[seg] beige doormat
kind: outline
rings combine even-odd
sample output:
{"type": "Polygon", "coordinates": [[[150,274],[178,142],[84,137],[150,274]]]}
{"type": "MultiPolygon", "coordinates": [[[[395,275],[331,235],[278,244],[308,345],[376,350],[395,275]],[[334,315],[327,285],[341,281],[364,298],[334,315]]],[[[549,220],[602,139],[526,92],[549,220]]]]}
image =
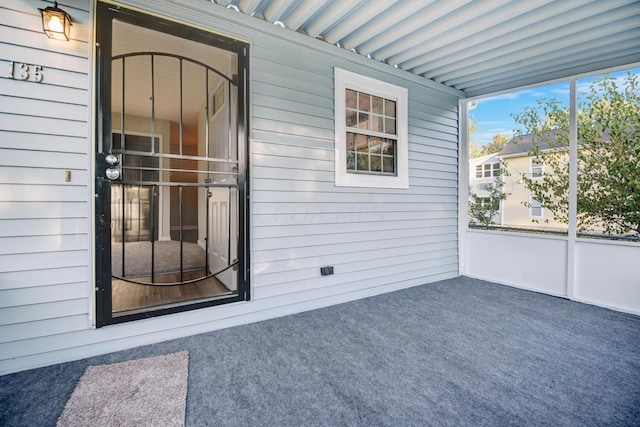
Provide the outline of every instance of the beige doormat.
{"type": "Polygon", "coordinates": [[[106,365],[88,367],[76,386],[57,423],[58,427],[75,426],[89,426],[93,427],[104,426],[184,426],[185,419],[189,353],[185,351],[167,355],[147,358],[106,365]]]}

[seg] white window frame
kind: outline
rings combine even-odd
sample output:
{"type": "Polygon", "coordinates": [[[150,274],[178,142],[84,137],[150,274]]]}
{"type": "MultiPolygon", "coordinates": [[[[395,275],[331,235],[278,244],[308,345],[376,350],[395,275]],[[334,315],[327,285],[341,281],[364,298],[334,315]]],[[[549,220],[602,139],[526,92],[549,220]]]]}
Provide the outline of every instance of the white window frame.
{"type": "Polygon", "coordinates": [[[500,166],[501,168],[501,162],[493,162],[489,163],[482,163],[475,166],[475,179],[480,179],[493,178],[499,176],[500,166]]]}
{"type": "Polygon", "coordinates": [[[335,132],[335,186],[342,186],[408,189],[409,185],[408,162],[408,89],[338,68],[334,68],[335,132]],[[386,175],[359,173],[348,173],[346,161],[346,137],[347,133],[346,120],[346,89],[350,89],[379,97],[396,102],[396,175],[386,175]]]}
{"type": "Polygon", "coordinates": [[[538,163],[538,161],[534,158],[536,157],[531,157],[530,160],[530,175],[532,179],[542,179],[544,175],[544,164],[542,163],[538,163]],[[536,163],[536,164],[535,168],[538,169],[539,167],[540,171],[540,175],[535,177],[534,172],[534,163],[536,163]]]}
{"type": "Polygon", "coordinates": [[[540,202],[535,199],[531,194],[529,197],[529,217],[538,219],[540,218],[544,218],[544,208],[540,202]],[[535,215],[533,214],[533,210],[534,206],[540,208],[540,215],[535,215]]]}

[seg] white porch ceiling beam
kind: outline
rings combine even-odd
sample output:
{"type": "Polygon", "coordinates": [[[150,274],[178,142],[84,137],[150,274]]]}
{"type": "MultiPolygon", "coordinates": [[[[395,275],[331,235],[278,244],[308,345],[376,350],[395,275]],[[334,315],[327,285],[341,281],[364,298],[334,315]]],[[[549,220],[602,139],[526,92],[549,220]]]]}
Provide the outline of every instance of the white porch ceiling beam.
{"type": "Polygon", "coordinates": [[[528,29],[532,32],[539,27],[543,33],[546,27],[551,28],[549,18],[563,18],[563,13],[574,8],[571,2],[559,2],[561,9],[555,9],[558,3],[540,8],[497,26],[492,27],[458,43],[441,47],[430,52],[419,56],[403,64],[403,66],[417,74],[422,74],[441,66],[472,56],[491,51],[499,46],[504,44],[507,39],[511,42],[529,38],[528,29]]]}
{"type": "Polygon", "coordinates": [[[248,15],[252,15],[258,8],[262,0],[240,0],[238,4],[239,9],[244,13],[248,15]]]}
{"type": "Polygon", "coordinates": [[[430,25],[437,19],[445,15],[469,2],[471,0],[452,0],[450,1],[433,3],[427,7],[422,7],[405,20],[394,25],[384,25],[380,29],[379,34],[358,47],[358,51],[364,54],[370,54],[379,60],[385,59],[384,55],[377,54],[377,51],[393,43],[422,28],[430,25]]]}
{"type": "Polygon", "coordinates": [[[597,27],[585,23],[581,32],[575,34],[575,28],[565,27],[554,34],[546,34],[536,39],[536,45],[527,45],[521,48],[517,43],[506,50],[502,50],[499,56],[490,55],[486,57],[485,62],[472,65],[465,61],[458,62],[458,67],[449,66],[450,71],[437,73],[437,69],[430,73],[436,81],[447,81],[459,83],[460,78],[466,79],[470,75],[475,76],[485,73],[491,73],[502,67],[511,67],[515,64],[536,62],[543,58],[560,57],[578,51],[588,50],[591,45],[594,49],[603,44],[605,40],[618,40],[623,41],[631,36],[631,33],[619,34],[626,31],[635,31],[639,34],[638,20],[639,8],[638,13],[623,20],[605,24],[597,27]],[[615,38],[611,38],[611,34],[615,31],[615,38]]]}
{"type": "Polygon", "coordinates": [[[419,67],[414,68],[414,72],[429,78],[467,66],[483,61],[488,61],[495,57],[508,53],[526,50],[532,43],[539,44],[541,36],[544,40],[551,40],[557,38],[556,33],[565,28],[565,34],[569,34],[599,25],[598,22],[611,22],[623,17],[632,10],[638,8],[637,2],[634,6],[631,0],[631,6],[605,13],[610,8],[607,2],[597,1],[589,5],[585,5],[581,8],[573,9],[570,2],[556,2],[548,7],[553,11],[552,18],[541,22],[532,22],[516,31],[506,34],[504,38],[498,37],[484,43],[470,46],[419,67]]]}
{"type": "MultiPolygon", "coordinates": [[[[533,15],[538,14],[542,11],[546,11],[544,16],[549,16],[547,4],[554,0],[541,0],[537,2],[512,2],[492,13],[491,24],[479,30],[472,25],[464,25],[452,34],[448,32],[442,33],[423,44],[417,43],[412,50],[413,57],[399,64],[404,69],[412,69],[416,66],[429,63],[434,53],[445,50],[449,52],[459,50],[458,46],[467,46],[471,43],[477,45],[480,36],[493,31],[494,36],[507,34],[522,27],[524,22],[528,24],[539,21],[533,15]]],[[[566,9],[571,7],[568,2],[564,2],[566,9]]]]}
{"type": "Polygon", "coordinates": [[[508,80],[503,75],[501,79],[486,79],[470,84],[465,84],[465,91],[470,97],[492,93],[508,89],[515,88],[562,79],[568,79],[568,76],[574,76],[579,74],[590,73],[594,70],[600,70],[608,68],[626,66],[640,62],[637,45],[621,51],[610,52],[594,60],[577,64],[575,62],[567,64],[563,67],[557,67],[553,69],[549,69],[541,73],[537,70],[527,73],[517,73],[508,80]]]}
{"type": "Polygon", "coordinates": [[[329,28],[333,26],[339,20],[343,17],[351,13],[351,11],[358,8],[366,0],[356,0],[354,1],[335,1],[330,3],[328,7],[321,12],[304,27],[304,31],[311,37],[317,37],[329,28]]]}
{"type": "Polygon", "coordinates": [[[640,62],[640,0],[318,0],[206,0],[212,3],[237,6],[244,13],[269,22],[277,22],[288,28],[328,42],[399,68],[420,77],[454,87],[476,96],[560,77],[569,72],[583,73],[640,62]],[[602,58],[609,58],[609,65],[602,58]],[[626,64],[619,62],[628,59],[626,64]]]}
{"type": "Polygon", "coordinates": [[[581,65],[580,61],[586,51],[592,55],[590,56],[601,58],[607,57],[611,54],[610,47],[614,42],[621,51],[637,47],[640,42],[640,30],[635,30],[635,39],[629,40],[624,32],[601,39],[597,42],[589,41],[565,51],[556,51],[551,54],[538,57],[533,57],[529,60],[524,60],[510,67],[504,67],[505,71],[500,73],[493,69],[482,73],[474,74],[472,78],[443,80],[443,83],[453,87],[464,82],[465,87],[472,87],[480,83],[486,83],[509,79],[534,76],[542,70],[553,70],[577,67],[581,65]]]}
{"type": "Polygon", "coordinates": [[[494,11],[511,1],[509,0],[495,0],[486,2],[478,1],[474,1],[467,5],[456,10],[440,19],[434,21],[419,32],[409,35],[396,43],[390,45],[385,48],[375,52],[374,57],[385,57],[387,62],[391,64],[400,64],[413,57],[413,49],[415,46],[426,45],[430,44],[430,39],[447,32],[456,27],[465,25],[473,27],[476,32],[485,20],[481,18],[484,15],[493,15],[494,11]]]}
{"type": "Polygon", "coordinates": [[[263,14],[266,20],[273,23],[281,18],[292,4],[296,0],[271,0],[270,2],[264,10],[263,14]]]}
{"type": "Polygon", "coordinates": [[[284,22],[287,27],[295,31],[299,29],[319,10],[324,7],[328,0],[316,0],[314,1],[309,1],[296,3],[295,7],[284,22]]]}
{"type": "Polygon", "coordinates": [[[509,71],[499,72],[494,69],[479,73],[467,78],[450,79],[443,79],[441,83],[454,87],[458,87],[459,85],[470,86],[475,84],[479,81],[498,81],[502,79],[513,79],[522,76],[534,76],[542,70],[550,70],[568,68],[580,65],[579,60],[584,57],[584,53],[594,54],[599,57],[603,57],[609,53],[611,43],[619,43],[617,48],[622,49],[631,48],[638,45],[640,41],[640,33],[637,40],[627,40],[625,36],[621,35],[608,37],[596,46],[591,43],[584,44],[580,49],[571,49],[572,54],[567,51],[557,51],[553,54],[536,60],[524,61],[509,67],[504,67],[504,69],[509,71]]]}
{"type": "MultiPolygon", "coordinates": [[[[384,14],[379,15],[363,25],[357,32],[354,32],[343,38],[341,42],[345,48],[349,49],[356,48],[360,51],[359,46],[379,35],[382,29],[390,28],[401,23],[417,12],[416,4],[411,2],[403,1],[392,8],[386,9],[384,14]]],[[[424,9],[436,0],[426,0],[420,3],[419,9],[424,9]]]]}
{"type": "Polygon", "coordinates": [[[358,32],[359,28],[366,23],[377,16],[382,14],[386,14],[387,9],[395,6],[393,5],[399,0],[369,0],[366,4],[356,10],[349,16],[344,19],[338,24],[328,31],[323,34],[324,39],[329,43],[334,44],[353,32],[358,32]]]}

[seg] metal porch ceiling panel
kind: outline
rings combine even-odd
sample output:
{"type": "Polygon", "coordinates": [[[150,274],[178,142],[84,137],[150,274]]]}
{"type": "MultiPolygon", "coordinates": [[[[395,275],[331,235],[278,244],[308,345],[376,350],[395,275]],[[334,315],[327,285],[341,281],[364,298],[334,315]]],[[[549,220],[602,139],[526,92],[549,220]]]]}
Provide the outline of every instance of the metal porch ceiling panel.
{"type": "Polygon", "coordinates": [[[640,0],[209,0],[216,5],[229,8],[309,36],[369,58],[463,91],[472,97],[604,69],[640,62],[640,0]]]}

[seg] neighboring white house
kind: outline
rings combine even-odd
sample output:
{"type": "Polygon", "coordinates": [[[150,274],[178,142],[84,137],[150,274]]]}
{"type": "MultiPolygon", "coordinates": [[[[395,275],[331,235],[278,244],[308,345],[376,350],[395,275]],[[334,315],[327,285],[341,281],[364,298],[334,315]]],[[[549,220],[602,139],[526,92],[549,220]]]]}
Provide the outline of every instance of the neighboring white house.
{"type": "MultiPolygon", "coordinates": [[[[531,228],[555,231],[566,230],[566,225],[555,220],[552,212],[545,208],[534,196],[524,183],[523,176],[533,179],[543,179],[544,175],[549,172],[543,163],[537,162],[535,157],[530,155],[533,148],[532,136],[527,134],[516,137],[509,141],[497,155],[506,166],[507,174],[504,178],[504,191],[508,193],[507,199],[503,201],[503,211],[502,215],[503,225],[511,227],[531,228]]],[[[539,144],[539,149],[542,154],[549,151],[549,145],[542,140],[539,144]]]]}
{"type": "MultiPolygon", "coordinates": [[[[499,211],[493,218],[493,224],[507,227],[544,229],[555,231],[566,229],[566,224],[562,224],[554,220],[553,213],[546,209],[536,200],[523,181],[523,176],[541,179],[545,173],[544,164],[538,164],[530,154],[532,147],[531,135],[521,135],[510,140],[500,152],[469,159],[469,191],[479,196],[489,198],[487,187],[495,183],[502,167],[506,172],[500,179],[503,185],[501,190],[507,194],[506,199],[500,201],[499,211]]],[[[548,151],[547,143],[541,142],[540,148],[542,153],[548,151]]]]}
{"type": "MultiPolygon", "coordinates": [[[[489,199],[489,194],[487,187],[495,184],[496,180],[500,175],[501,165],[501,160],[496,153],[469,159],[469,189],[472,193],[484,198],[489,199]]],[[[493,223],[497,225],[502,225],[502,203],[500,203],[500,208],[497,214],[492,219],[493,223]]]]}

